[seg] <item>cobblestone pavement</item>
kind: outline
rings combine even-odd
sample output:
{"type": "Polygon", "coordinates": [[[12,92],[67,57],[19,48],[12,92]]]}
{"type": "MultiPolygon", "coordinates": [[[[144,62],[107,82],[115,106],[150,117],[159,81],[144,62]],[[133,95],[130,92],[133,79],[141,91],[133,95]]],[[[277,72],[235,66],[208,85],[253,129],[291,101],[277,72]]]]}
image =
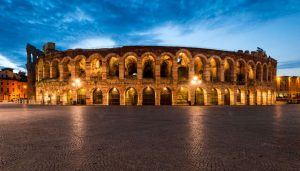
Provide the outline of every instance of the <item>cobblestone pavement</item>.
{"type": "Polygon", "coordinates": [[[168,106],[154,107],[149,106],[137,107],[115,106],[33,106],[0,104],[0,170],[144,170],[300,170],[300,105],[256,106],[240,106],[228,107],[224,106],[204,107],[188,106],[184,107],[168,106]]]}

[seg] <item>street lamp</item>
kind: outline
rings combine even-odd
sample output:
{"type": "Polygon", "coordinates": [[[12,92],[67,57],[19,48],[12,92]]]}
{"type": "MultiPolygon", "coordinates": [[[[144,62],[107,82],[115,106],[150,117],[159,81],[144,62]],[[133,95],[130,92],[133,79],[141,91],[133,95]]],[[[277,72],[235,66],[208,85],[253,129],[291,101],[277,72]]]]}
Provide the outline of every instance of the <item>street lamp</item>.
{"type": "Polygon", "coordinates": [[[194,76],[192,80],[191,79],[191,84],[194,85],[200,85],[202,82],[202,80],[200,80],[199,81],[198,76],[194,76]]]}
{"type": "Polygon", "coordinates": [[[77,95],[78,91],[77,93],[78,88],[82,87],[81,86],[81,82],[79,78],[78,78],[74,80],[72,84],[73,87],[75,87],[76,93],[76,103],[77,105],[77,101],[78,97],[77,98],[78,94],[77,95]]]}

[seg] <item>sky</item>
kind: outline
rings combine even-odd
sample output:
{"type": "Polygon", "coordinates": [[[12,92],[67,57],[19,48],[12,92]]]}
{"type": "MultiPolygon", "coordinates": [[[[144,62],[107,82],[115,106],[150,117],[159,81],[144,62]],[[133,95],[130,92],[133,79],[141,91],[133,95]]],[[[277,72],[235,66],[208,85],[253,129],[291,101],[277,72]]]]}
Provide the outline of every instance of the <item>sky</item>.
{"type": "Polygon", "coordinates": [[[47,42],[55,42],[58,50],[65,50],[75,48],[92,48],[115,47],[127,45],[153,45],[176,46],[185,46],[235,51],[240,50],[246,50],[255,51],[259,47],[266,51],[268,55],[278,60],[278,75],[293,75],[300,76],[300,0],[294,0],[216,0],[96,0],[23,0],[0,0],[0,67],[10,67],[19,70],[25,71],[26,57],[26,44],[30,43],[40,49],[47,42]]]}

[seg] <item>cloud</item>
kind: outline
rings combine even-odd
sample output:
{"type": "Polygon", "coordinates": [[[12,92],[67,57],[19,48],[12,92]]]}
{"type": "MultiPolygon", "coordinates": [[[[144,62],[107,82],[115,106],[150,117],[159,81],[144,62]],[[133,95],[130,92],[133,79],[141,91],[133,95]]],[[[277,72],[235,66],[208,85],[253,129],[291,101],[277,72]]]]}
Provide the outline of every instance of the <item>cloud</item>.
{"type": "Polygon", "coordinates": [[[22,67],[21,67],[14,63],[9,60],[9,58],[1,54],[0,53],[0,58],[1,64],[0,62],[0,67],[1,67],[5,68],[3,67],[13,68],[14,70],[21,71],[19,70],[26,72],[26,69],[22,67]]]}
{"type": "Polygon", "coordinates": [[[88,49],[105,48],[110,48],[116,46],[116,45],[115,41],[110,38],[101,38],[97,37],[99,38],[91,38],[82,40],[78,42],[74,43],[69,46],[69,48],[73,49],[78,48],[84,49],[88,49]]]}
{"type": "Polygon", "coordinates": [[[66,14],[62,20],[62,22],[66,23],[77,22],[92,22],[94,19],[90,16],[87,14],[86,13],[86,12],[79,8],[75,8],[77,9],[73,12],[70,12],[66,14]]]}

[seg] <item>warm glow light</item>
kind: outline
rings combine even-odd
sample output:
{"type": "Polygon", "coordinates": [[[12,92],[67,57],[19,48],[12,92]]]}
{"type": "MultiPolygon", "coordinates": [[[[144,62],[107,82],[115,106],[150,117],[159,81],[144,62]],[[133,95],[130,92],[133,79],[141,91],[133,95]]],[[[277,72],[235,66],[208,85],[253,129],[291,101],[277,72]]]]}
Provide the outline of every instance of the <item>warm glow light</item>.
{"type": "Polygon", "coordinates": [[[75,83],[71,83],[73,84],[71,85],[75,87],[75,83]]]}
{"type": "Polygon", "coordinates": [[[76,83],[80,83],[80,79],[76,79],[75,81],[76,83]]]}

